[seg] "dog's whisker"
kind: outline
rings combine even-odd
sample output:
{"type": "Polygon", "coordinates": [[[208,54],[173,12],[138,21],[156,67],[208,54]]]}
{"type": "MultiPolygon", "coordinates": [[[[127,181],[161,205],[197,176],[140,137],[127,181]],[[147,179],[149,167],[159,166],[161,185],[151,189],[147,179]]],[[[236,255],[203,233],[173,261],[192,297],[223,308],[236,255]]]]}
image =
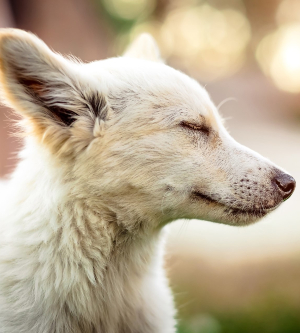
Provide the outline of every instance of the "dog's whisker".
{"type": "Polygon", "coordinates": [[[235,101],[236,103],[237,99],[233,97],[228,97],[230,98],[226,98],[217,105],[217,110],[220,110],[222,106],[224,106],[227,102],[231,101],[235,101]]]}

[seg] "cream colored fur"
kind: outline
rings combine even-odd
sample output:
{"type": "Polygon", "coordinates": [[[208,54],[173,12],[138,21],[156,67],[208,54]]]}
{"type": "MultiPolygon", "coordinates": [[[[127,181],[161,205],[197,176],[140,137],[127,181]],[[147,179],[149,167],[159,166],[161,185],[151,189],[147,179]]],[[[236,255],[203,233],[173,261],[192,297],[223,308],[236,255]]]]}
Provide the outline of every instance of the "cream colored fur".
{"type": "Polygon", "coordinates": [[[196,81],[160,62],[157,45],[149,35],[142,35],[122,57],[85,64],[54,53],[34,35],[20,30],[1,30],[0,39],[1,97],[4,103],[14,109],[21,117],[20,126],[24,140],[24,147],[20,154],[20,162],[5,189],[5,195],[1,196],[0,229],[0,333],[175,333],[175,312],[171,295],[163,268],[163,247],[166,224],[178,218],[195,218],[235,225],[243,225],[255,222],[282,201],[280,196],[274,192],[270,179],[279,171],[271,162],[234,141],[225,130],[216,109],[205,90],[196,81]]]}

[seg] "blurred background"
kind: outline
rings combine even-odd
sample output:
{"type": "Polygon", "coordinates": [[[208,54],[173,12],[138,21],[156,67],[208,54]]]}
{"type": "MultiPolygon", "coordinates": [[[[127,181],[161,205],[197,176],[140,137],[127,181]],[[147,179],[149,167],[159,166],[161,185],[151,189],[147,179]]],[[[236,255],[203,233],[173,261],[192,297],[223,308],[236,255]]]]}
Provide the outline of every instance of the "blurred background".
{"type": "MultiPolygon", "coordinates": [[[[162,55],[168,64],[191,75],[204,85],[225,119],[228,129],[236,140],[259,152],[284,168],[300,182],[300,0],[42,0],[0,0],[0,27],[17,27],[34,32],[56,51],[65,54],[71,53],[85,61],[90,61],[121,54],[128,43],[141,32],[146,31],[154,35],[160,46],[162,55]]],[[[177,305],[179,322],[178,333],[300,333],[300,190],[296,189],[294,195],[277,210],[258,224],[242,228],[237,228],[200,221],[178,221],[172,224],[167,249],[167,268],[177,305]]],[[[8,134],[14,130],[10,123],[13,116],[9,110],[2,107],[0,111],[0,177],[5,177],[12,171],[17,161],[16,154],[22,144],[8,134]]]]}

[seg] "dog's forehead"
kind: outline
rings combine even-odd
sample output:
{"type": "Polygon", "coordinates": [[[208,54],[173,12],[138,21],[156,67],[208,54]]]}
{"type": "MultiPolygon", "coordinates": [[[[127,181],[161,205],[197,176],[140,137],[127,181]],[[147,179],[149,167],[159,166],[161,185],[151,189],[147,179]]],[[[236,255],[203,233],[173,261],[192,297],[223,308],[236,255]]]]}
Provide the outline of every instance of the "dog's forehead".
{"type": "Polygon", "coordinates": [[[118,100],[121,99],[125,102],[132,104],[136,101],[141,106],[145,105],[143,112],[151,111],[151,106],[157,109],[166,110],[179,113],[183,117],[187,117],[191,120],[197,121],[200,116],[205,118],[207,122],[217,125],[218,121],[218,114],[206,90],[195,80],[179,71],[172,68],[162,63],[149,61],[140,59],[122,58],[112,58],[94,63],[90,67],[91,73],[99,78],[105,85],[111,96],[116,96],[118,100]]]}

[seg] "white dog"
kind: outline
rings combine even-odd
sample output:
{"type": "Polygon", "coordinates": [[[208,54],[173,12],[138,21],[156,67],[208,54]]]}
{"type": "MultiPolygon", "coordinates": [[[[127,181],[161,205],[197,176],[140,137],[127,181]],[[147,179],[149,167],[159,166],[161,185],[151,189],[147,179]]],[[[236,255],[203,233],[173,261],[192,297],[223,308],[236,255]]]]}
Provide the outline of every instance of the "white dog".
{"type": "Polygon", "coordinates": [[[195,80],[161,63],[156,44],[150,36],[144,35],[137,39],[123,57],[84,64],[52,52],[43,42],[33,35],[19,30],[7,29],[0,32],[0,67],[2,100],[22,117],[20,124],[25,142],[18,166],[11,178],[1,203],[0,290],[0,333],[175,333],[175,312],[172,298],[163,270],[162,247],[165,225],[178,218],[201,219],[234,225],[245,225],[257,221],[291,195],[295,187],[294,179],[261,156],[234,141],[225,130],[216,109],[205,90],[195,80]]]}

